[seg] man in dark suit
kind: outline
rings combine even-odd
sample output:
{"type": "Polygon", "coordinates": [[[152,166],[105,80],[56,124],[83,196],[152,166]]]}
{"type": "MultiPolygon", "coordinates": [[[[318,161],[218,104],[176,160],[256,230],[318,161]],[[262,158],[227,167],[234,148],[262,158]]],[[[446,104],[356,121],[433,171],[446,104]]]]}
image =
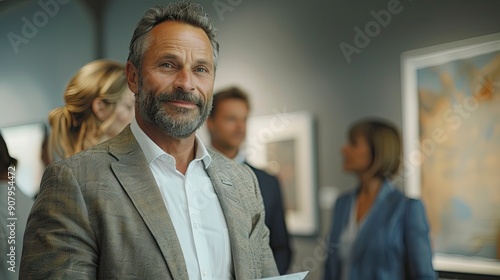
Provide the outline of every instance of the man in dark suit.
{"type": "Polygon", "coordinates": [[[182,2],[148,9],[137,26],[132,38],[126,70],[129,89],[136,94],[136,114],[130,125],[114,138],[69,158],[49,165],[44,173],[39,194],[31,212],[26,231],[19,279],[168,279],[173,280],[196,279],[257,279],[278,275],[269,244],[269,232],[263,220],[264,208],[256,177],[251,170],[207,149],[195,133],[205,120],[210,112],[218,51],[215,29],[199,4],[182,2]]]}
{"type": "Polygon", "coordinates": [[[257,177],[264,202],[266,218],[265,216],[265,223],[270,231],[270,244],[280,274],[285,274],[291,262],[291,251],[289,243],[289,238],[285,222],[281,192],[278,179],[262,170],[256,168],[247,163],[243,152],[240,147],[246,136],[246,123],[250,107],[248,95],[236,87],[232,87],[214,94],[213,106],[212,111],[207,121],[207,125],[211,138],[211,143],[214,148],[229,158],[234,160],[239,163],[248,165],[253,170],[257,177]]]}

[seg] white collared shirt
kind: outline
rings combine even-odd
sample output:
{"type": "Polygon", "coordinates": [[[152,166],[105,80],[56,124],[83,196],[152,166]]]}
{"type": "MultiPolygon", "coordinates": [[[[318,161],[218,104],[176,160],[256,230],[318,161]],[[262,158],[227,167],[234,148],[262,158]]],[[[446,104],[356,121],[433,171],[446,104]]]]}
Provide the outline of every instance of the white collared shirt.
{"type": "Polygon", "coordinates": [[[212,280],[231,279],[232,262],[228,231],[223,212],[210,179],[205,170],[211,163],[211,158],[201,140],[196,136],[197,149],[195,159],[189,163],[185,176],[176,169],[176,163],[174,157],[166,153],[147,136],[138,125],[135,117],[131,123],[131,130],[142,150],[158,185],[181,246],[190,279],[208,279],[212,280]]]}

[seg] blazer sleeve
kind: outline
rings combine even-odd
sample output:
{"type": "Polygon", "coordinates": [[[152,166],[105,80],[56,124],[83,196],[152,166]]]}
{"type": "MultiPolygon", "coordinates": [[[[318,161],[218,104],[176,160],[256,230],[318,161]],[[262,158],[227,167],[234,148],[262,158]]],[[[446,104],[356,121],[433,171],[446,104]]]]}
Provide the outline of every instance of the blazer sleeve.
{"type": "Polygon", "coordinates": [[[97,261],[97,247],[94,234],[89,221],[87,207],[79,185],[71,169],[61,160],[48,166],[43,176],[40,191],[29,216],[25,233],[23,251],[20,267],[20,279],[96,279],[97,261]]]}
{"type": "Polygon", "coordinates": [[[423,204],[420,200],[410,199],[407,202],[406,216],[405,237],[406,247],[407,253],[409,274],[411,274],[412,279],[425,280],[433,280],[438,279],[432,265],[432,252],[429,237],[429,228],[425,209],[423,204]]]}
{"type": "Polygon", "coordinates": [[[292,254],[289,241],[289,237],[285,220],[283,203],[278,179],[274,176],[270,176],[271,184],[273,195],[272,209],[266,212],[266,215],[271,215],[269,226],[270,234],[270,245],[274,254],[275,260],[280,274],[285,274],[287,271],[291,261],[292,254]]]}

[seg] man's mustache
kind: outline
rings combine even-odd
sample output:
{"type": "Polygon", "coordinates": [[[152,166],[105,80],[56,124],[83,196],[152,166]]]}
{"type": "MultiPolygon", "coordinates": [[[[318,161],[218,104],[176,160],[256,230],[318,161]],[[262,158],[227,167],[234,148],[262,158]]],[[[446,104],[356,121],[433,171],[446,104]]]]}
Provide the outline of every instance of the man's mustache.
{"type": "Polygon", "coordinates": [[[201,108],[203,105],[203,99],[191,93],[178,90],[180,91],[175,91],[171,93],[162,93],[155,97],[156,100],[162,102],[180,101],[194,104],[201,108]]]}

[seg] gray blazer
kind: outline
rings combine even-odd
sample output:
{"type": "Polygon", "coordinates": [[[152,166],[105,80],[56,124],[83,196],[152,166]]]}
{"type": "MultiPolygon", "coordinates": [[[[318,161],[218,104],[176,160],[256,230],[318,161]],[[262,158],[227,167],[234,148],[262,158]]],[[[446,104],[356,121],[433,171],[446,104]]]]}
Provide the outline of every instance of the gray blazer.
{"type": "MultiPolygon", "coordinates": [[[[44,173],[40,191],[29,217],[26,230],[19,279],[188,279],[187,271],[179,241],[158,187],[141,149],[128,126],[123,132],[113,139],[65,160],[51,164],[44,173]]],[[[233,266],[233,278],[238,279],[251,279],[279,275],[269,245],[269,232],[264,223],[264,208],[256,177],[250,170],[211,151],[212,161],[207,171],[217,194],[224,213],[229,233],[233,266]]]]}

